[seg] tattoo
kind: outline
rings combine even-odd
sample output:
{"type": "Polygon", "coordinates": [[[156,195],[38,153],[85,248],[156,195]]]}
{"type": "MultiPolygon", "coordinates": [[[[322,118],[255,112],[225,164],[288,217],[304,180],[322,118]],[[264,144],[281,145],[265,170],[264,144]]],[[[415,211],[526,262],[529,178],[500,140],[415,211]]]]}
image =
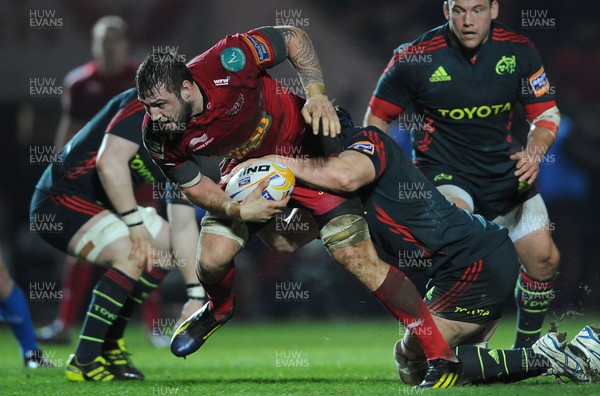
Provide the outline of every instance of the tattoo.
{"type": "Polygon", "coordinates": [[[277,30],[283,35],[287,49],[289,61],[300,76],[305,87],[311,84],[323,84],[323,78],[318,58],[311,41],[307,34],[292,27],[277,27],[277,30]]]}

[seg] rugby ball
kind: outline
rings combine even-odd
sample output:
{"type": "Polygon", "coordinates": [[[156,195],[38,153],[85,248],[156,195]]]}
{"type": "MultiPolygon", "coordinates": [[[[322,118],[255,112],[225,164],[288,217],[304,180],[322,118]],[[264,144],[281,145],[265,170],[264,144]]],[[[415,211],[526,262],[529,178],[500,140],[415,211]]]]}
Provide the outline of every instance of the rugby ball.
{"type": "Polygon", "coordinates": [[[292,193],[295,185],[295,177],[288,167],[280,163],[267,160],[260,160],[251,163],[234,174],[228,182],[225,191],[231,199],[241,202],[255,189],[260,182],[266,179],[271,180],[268,186],[262,193],[263,198],[269,200],[280,200],[285,198],[292,193]]]}

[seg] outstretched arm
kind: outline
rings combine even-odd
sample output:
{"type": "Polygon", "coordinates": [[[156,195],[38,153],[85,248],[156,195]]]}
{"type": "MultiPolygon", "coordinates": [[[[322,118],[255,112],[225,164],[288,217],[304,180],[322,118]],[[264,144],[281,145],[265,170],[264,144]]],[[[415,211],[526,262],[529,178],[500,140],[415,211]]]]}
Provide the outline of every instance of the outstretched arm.
{"type": "Polygon", "coordinates": [[[273,26],[283,35],[287,50],[287,57],[294,69],[298,72],[305,90],[307,100],[302,110],[302,114],[305,120],[308,124],[312,125],[313,133],[318,134],[320,125],[324,136],[330,135],[334,138],[341,130],[341,126],[335,110],[327,97],[323,76],[318,57],[310,39],[305,31],[293,26],[273,26]]]}
{"type": "Polygon", "coordinates": [[[337,157],[299,158],[271,155],[246,161],[237,165],[229,175],[235,175],[239,170],[255,161],[265,159],[281,163],[289,167],[294,174],[295,178],[311,186],[324,190],[339,193],[353,192],[370,183],[375,180],[376,176],[375,168],[372,162],[365,155],[353,150],[344,151],[337,157]]]}

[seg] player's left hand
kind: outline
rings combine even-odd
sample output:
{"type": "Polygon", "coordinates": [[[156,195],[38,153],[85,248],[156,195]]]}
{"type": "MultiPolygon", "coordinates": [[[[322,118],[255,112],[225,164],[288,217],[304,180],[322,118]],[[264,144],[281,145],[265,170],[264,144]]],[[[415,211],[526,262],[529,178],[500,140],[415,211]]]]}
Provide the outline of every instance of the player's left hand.
{"type": "Polygon", "coordinates": [[[155,240],[147,229],[144,224],[143,224],[129,228],[129,235],[132,242],[132,247],[128,258],[135,263],[139,267],[145,268],[145,270],[149,272],[153,269],[154,262],[155,240]]]}
{"type": "Polygon", "coordinates": [[[308,97],[301,112],[306,123],[312,126],[313,133],[317,136],[320,130],[324,136],[330,136],[333,138],[341,132],[341,125],[336,112],[333,106],[326,95],[318,93],[320,94],[314,94],[308,97]]]}
{"type": "Polygon", "coordinates": [[[528,149],[515,153],[510,156],[511,160],[517,161],[515,175],[519,178],[519,182],[524,182],[531,186],[535,181],[539,173],[539,167],[543,157],[539,154],[528,148],[528,149]]]}

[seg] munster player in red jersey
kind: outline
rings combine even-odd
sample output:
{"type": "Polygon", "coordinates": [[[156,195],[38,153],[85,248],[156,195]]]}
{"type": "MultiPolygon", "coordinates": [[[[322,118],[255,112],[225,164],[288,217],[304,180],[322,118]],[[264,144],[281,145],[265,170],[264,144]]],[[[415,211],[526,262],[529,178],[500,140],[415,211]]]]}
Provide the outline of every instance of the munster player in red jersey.
{"type": "Polygon", "coordinates": [[[515,292],[518,311],[516,347],[530,346],[540,335],[545,314],[554,295],[553,282],[559,263],[559,253],[551,237],[548,214],[542,198],[533,185],[545,154],[554,142],[560,120],[554,93],[539,55],[527,38],[494,21],[500,9],[496,0],[450,0],[444,3],[444,14],[448,22],[399,47],[380,78],[367,112],[366,123],[387,131],[390,123],[412,104],[418,121],[411,132],[416,161],[421,170],[448,199],[465,209],[479,213],[488,219],[507,227],[523,265],[515,292]],[[531,127],[525,148],[512,137],[511,119],[516,102],[523,104],[531,127]],[[410,54],[423,54],[424,60],[416,59],[410,54]]]}
{"type": "MultiPolygon", "coordinates": [[[[139,69],[136,82],[141,100],[149,113],[145,121],[144,141],[153,159],[170,179],[178,184],[193,203],[209,210],[209,214],[203,218],[198,261],[198,275],[209,296],[209,303],[180,327],[172,341],[171,349],[177,356],[185,356],[197,350],[214,331],[231,318],[234,308],[232,288],[234,272],[232,260],[250,238],[245,207],[229,199],[217,185],[202,175],[195,160],[197,156],[218,155],[238,160],[279,153],[319,154],[318,133],[335,136],[340,130],[339,121],[325,93],[320,67],[310,40],[304,31],[293,27],[278,26],[261,28],[227,37],[186,65],[174,55],[150,54],[139,69]],[[287,58],[299,74],[307,94],[307,100],[287,92],[267,74],[267,69],[282,62],[287,58]]],[[[454,360],[454,356],[441,336],[413,284],[399,271],[378,258],[370,239],[358,197],[347,198],[308,188],[300,184],[295,187],[292,204],[310,210],[319,225],[322,240],[334,258],[359,279],[390,312],[404,323],[429,330],[416,331],[428,358],[454,360]]],[[[283,209],[287,201],[271,202],[271,208],[283,209]]]]}

